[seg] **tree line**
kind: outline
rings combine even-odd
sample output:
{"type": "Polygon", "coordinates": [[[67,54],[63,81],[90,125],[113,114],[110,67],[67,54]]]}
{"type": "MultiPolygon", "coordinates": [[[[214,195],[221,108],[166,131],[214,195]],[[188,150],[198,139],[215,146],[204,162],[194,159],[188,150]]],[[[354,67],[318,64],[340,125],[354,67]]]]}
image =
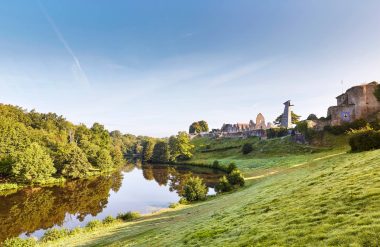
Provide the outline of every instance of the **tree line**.
{"type": "Polygon", "coordinates": [[[83,124],[75,125],[64,118],[54,113],[39,113],[33,110],[29,111],[16,106],[0,104],[0,176],[23,183],[42,182],[52,178],[56,178],[63,177],[72,179],[84,177],[90,173],[111,170],[123,164],[124,164],[124,155],[132,150],[135,145],[137,137],[130,135],[124,135],[119,131],[114,131],[110,132],[102,125],[98,123],[94,123],[90,128],[83,124]]]}

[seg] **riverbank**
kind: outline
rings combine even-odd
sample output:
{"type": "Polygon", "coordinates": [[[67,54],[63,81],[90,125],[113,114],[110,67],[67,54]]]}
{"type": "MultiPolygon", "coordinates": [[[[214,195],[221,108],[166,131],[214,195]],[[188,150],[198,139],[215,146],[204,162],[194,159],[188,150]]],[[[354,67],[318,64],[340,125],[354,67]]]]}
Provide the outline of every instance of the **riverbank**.
{"type": "Polygon", "coordinates": [[[241,189],[236,192],[215,197],[203,202],[174,209],[170,209],[144,217],[133,222],[119,224],[106,229],[100,229],[92,232],[46,244],[40,244],[44,246],[96,246],[100,245],[123,246],[185,246],[190,245],[213,246],[236,246],[257,244],[265,246],[274,245],[311,245],[315,246],[330,245],[363,245],[372,246],[380,241],[378,234],[380,230],[380,187],[378,158],[380,154],[380,150],[356,154],[346,153],[315,160],[311,162],[307,162],[303,165],[283,170],[279,173],[273,175],[250,180],[245,188],[241,189]]]}

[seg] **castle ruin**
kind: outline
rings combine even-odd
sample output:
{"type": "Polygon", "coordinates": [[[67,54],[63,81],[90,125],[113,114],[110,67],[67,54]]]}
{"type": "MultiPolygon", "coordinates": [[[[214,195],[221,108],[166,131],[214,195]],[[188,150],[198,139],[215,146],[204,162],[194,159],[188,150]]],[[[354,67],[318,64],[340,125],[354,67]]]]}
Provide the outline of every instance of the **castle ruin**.
{"type": "Polygon", "coordinates": [[[355,86],[349,89],[344,93],[337,97],[337,106],[331,106],[328,110],[327,116],[330,120],[330,124],[333,126],[340,125],[346,122],[351,122],[360,119],[364,119],[368,121],[372,121],[380,118],[380,103],[377,99],[374,94],[376,88],[379,84],[376,82],[372,82],[364,85],[355,86]]]}

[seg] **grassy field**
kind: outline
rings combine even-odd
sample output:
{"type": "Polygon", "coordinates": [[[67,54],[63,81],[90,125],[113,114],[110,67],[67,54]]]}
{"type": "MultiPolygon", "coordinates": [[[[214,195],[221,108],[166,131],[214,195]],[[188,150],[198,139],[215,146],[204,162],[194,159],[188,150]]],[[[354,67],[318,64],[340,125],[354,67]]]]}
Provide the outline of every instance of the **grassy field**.
{"type": "MultiPolygon", "coordinates": [[[[308,154],[297,149],[302,147],[288,144],[291,155],[281,147],[275,150],[262,151],[258,149],[249,158],[238,154],[238,150],[230,149],[227,154],[223,153],[217,158],[224,162],[235,161],[248,174],[255,175],[255,170],[260,173],[258,166],[264,170],[271,169],[278,165],[281,169],[271,175],[265,175],[258,179],[247,180],[247,186],[236,192],[215,197],[200,203],[167,210],[158,214],[151,215],[130,223],[120,223],[112,227],[46,244],[48,246],[216,246],[380,246],[380,150],[354,154],[348,153],[346,145],[336,145],[336,148],[314,150],[311,146],[308,154]],[[271,160],[265,152],[274,152],[273,166],[271,160]]],[[[195,158],[202,160],[215,160],[209,153],[197,153],[195,158]]],[[[267,145],[277,145],[283,140],[286,145],[287,140],[283,139],[267,145]]]]}
{"type": "Polygon", "coordinates": [[[238,139],[219,139],[197,138],[192,141],[196,147],[196,151],[194,156],[190,162],[195,163],[212,164],[216,159],[222,164],[227,165],[233,161],[247,177],[278,172],[285,168],[311,161],[315,159],[345,152],[349,149],[346,136],[334,136],[325,134],[322,145],[316,146],[311,146],[299,144],[290,141],[289,137],[272,139],[260,141],[258,138],[238,139]],[[251,143],[254,151],[246,155],[242,155],[241,148],[244,143],[251,143]]]}

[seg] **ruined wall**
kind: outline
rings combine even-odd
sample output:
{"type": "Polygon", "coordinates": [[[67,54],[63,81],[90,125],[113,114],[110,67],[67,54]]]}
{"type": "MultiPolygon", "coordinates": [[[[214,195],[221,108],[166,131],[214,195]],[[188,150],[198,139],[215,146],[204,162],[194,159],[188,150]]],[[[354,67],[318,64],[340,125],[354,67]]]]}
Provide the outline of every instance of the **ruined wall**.
{"type": "Polygon", "coordinates": [[[337,106],[330,107],[328,110],[328,116],[331,116],[331,125],[339,125],[345,122],[351,122],[358,119],[364,119],[368,121],[374,120],[380,111],[380,103],[374,95],[374,92],[377,86],[377,83],[370,83],[370,84],[352,87],[344,94],[337,97],[337,106]]]}

